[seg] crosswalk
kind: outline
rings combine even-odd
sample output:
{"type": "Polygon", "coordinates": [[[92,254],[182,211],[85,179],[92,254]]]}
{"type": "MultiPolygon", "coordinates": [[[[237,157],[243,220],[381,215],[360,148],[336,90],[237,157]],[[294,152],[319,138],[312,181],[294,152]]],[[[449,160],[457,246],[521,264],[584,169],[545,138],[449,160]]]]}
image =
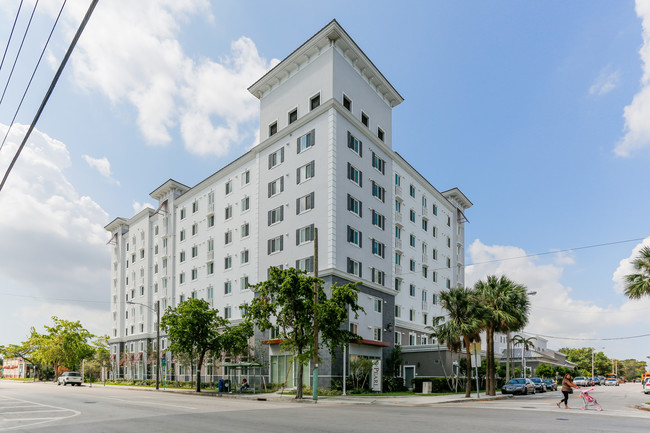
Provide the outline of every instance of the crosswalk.
{"type": "Polygon", "coordinates": [[[80,412],[70,409],[49,405],[42,404],[31,401],[0,395],[0,431],[8,431],[16,429],[23,429],[81,415],[80,412]]]}

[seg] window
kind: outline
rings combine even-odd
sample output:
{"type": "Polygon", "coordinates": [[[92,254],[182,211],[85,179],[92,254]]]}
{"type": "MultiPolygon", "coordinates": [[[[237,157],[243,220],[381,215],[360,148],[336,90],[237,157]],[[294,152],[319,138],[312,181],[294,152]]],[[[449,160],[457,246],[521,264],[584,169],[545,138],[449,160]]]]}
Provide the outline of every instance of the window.
{"type": "Polygon", "coordinates": [[[352,101],[345,95],[343,95],[343,105],[348,111],[352,111],[352,101]]]}
{"type": "Polygon", "coordinates": [[[385,226],[385,217],[382,215],[373,210],[372,211],[372,224],[381,229],[384,230],[385,226]]]}
{"type": "Polygon", "coordinates": [[[451,268],[451,262],[450,258],[447,258],[446,260],[447,268],[451,268]]]}
{"type": "Polygon", "coordinates": [[[409,296],[414,297],[415,297],[415,289],[416,291],[415,285],[411,284],[409,286],[409,296]]]}
{"type": "MultiPolygon", "coordinates": [[[[424,265],[422,267],[422,276],[425,278],[429,277],[428,276],[428,267],[424,265]]],[[[427,292],[422,292],[425,293],[427,292]]]]}
{"type": "MultiPolygon", "coordinates": [[[[184,208],[182,208],[180,212],[180,219],[183,220],[186,216],[186,209],[184,208]]],[[[128,252],[128,247],[127,250],[128,252]]]]}
{"type": "Polygon", "coordinates": [[[301,270],[307,272],[313,272],[314,270],[314,256],[309,257],[297,260],[296,261],[296,269],[301,270]]]}
{"type": "Polygon", "coordinates": [[[245,276],[241,278],[241,290],[245,290],[248,289],[249,283],[249,277],[247,276],[245,276]]]}
{"type": "Polygon", "coordinates": [[[224,294],[231,294],[232,292],[232,282],[228,280],[224,282],[224,294]]]}
{"type": "Polygon", "coordinates": [[[409,219],[411,222],[415,222],[416,216],[415,211],[412,209],[410,209],[409,214],[409,219]]]}
{"type": "Polygon", "coordinates": [[[244,238],[249,236],[250,232],[249,223],[246,223],[241,226],[241,237],[244,238]]]}
{"type": "Polygon", "coordinates": [[[358,324],[354,323],[350,323],[349,326],[350,333],[351,332],[355,334],[358,334],[358,324]]]}
{"type": "Polygon", "coordinates": [[[432,228],[432,233],[433,237],[437,237],[437,228],[438,227],[434,226],[432,228]]]}
{"type": "Polygon", "coordinates": [[[357,246],[361,248],[362,246],[362,234],[360,231],[356,230],[349,226],[347,226],[347,238],[348,242],[357,246]]]}
{"type": "Polygon", "coordinates": [[[192,225],[192,234],[193,236],[197,234],[198,234],[198,224],[196,223],[192,225]]]}
{"type": "Polygon", "coordinates": [[[320,105],[320,94],[317,94],[310,99],[310,110],[314,110],[316,108],[320,105]]]}
{"type": "Polygon", "coordinates": [[[296,173],[297,184],[298,184],[311,178],[315,176],[315,161],[311,161],[311,162],[301,167],[297,168],[296,173]]]}
{"type": "Polygon", "coordinates": [[[395,305],[395,317],[397,318],[401,317],[401,306],[397,305],[395,305]]]}
{"type": "Polygon", "coordinates": [[[214,201],[215,195],[214,191],[212,191],[208,193],[208,205],[214,205],[214,201]]]}
{"type": "Polygon", "coordinates": [[[249,210],[250,206],[250,198],[248,197],[246,197],[241,200],[241,212],[245,212],[245,211],[249,210]]]}
{"type": "Polygon", "coordinates": [[[193,258],[197,256],[198,254],[198,246],[193,246],[191,251],[192,257],[193,258]]]}
{"type": "Polygon", "coordinates": [[[361,262],[352,259],[348,257],[347,260],[347,272],[356,276],[360,278],[362,278],[362,267],[361,262]]]}
{"type": "Polygon", "coordinates": [[[300,198],[296,199],[296,214],[300,214],[300,213],[314,208],[314,192],[306,195],[300,198]]]}
{"type": "Polygon", "coordinates": [[[385,161],[376,154],[373,151],[372,156],[372,167],[376,169],[383,174],[385,174],[385,161]]]}
{"type": "Polygon", "coordinates": [[[413,334],[409,334],[409,345],[413,346],[416,345],[416,335],[413,334]]]}
{"type": "Polygon", "coordinates": [[[377,184],[373,181],[372,182],[372,195],[380,200],[380,201],[385,202],[385,193],[386,193],[385,189],[377,184]]]}
{"type": "Polygon", "coordinates": [[[437,206],[435,204],[432,206],[432,210],[433,214],[437,216],[437,206]]]}
{"type": "Polygon", "coordinates": [[[224,259],[224,269],[230,269],[232,266],[232,256],[226,256],[224,259]]]}
{"type": "Polygon", "coordinates": [[[409,244],[411,247],[415,247],[416,243],[416,237],[412,234],[410,234],[409,239],[409,244]]]}
{"type": "Polygon", "coordinates": [[[179,260],[181,263],[185,261],[186,256],[185,255],[185,251],[181,251],[179,255],[179,260]]]}
{"type": "Polygon", "coordinates": [[[395,254],[395,264],[399,266],[400,264],[401,266],[401,262],[402,254],[397,252],[395,254]]]}
{"type": "Polygon", "coordinates": [[[401,234],[402,230],[401,227],[397,226],[395,226],[395,238],[397,239],[401,239],[401,234]]]}
{"type": "Polygon", "coordinates": [[[411,184],[409,188],[409,193],[411,197],[415,198],[416,192],[414,185],[411,184]]]}
{"type": "Polygon", "coordinates": [[[395,345],[402,345],[402,333],[399,332],[395,332],[395,345]]]}
{"type": "Polygon", "coordinates": [[[212,215],[207,216],[207,224],[208,228],[214,226],[215,220],[213,213],[212,215]]]}
{"type": "Polygon", "coordinates": [[[384,141],[384,131],[380,128],[378,128],[377,133],[378,138],[382,141],[384,141]]]}
{"type": "Polygon", "coordinates": [[[272,153],[269,155],[268,168],[270,169],[284,162],[284,148],[282,147],[276,151],[272,153]]]}
{"type": "Polygon", "coordinates": [[[269,125],[269,137],[272,136],[277,133],[278,128],[277,123],[278,122],[273,122],[273,123],[269,125]]]}
{"type": "Polygon", "coordinates": [[[397,213],[401,213],[401,201],[397,200],[395,200],[395,210],[397,213]]]}
{"type": "Polygon", "coordinates": [[[225,209],[225,220],[227,220],[231,218],[233,213],[232,212],[232,205],[228,205],[225,209]]]}
{"type": "Polygon", "coordinates": [[[198,269],[194,268],[196,269],[192,269],[191,274],[191,278],[192,280],[196,280],[198,277],[198,269]]]}
{"type": "Polygon", "coordinates": [[[447,278],[446,281],[446,287],[447,289],[451,288],[451,283],[450,279],[447,278]]]}
{"type": "Polygon", "coordinates": [[[300,153],[305,150],[315,145],[315,130],[311,130],[310,132],[297,139],[297,153],[300,153]]]}
{"type": "Polygon", "coordinates": [[[295,109],[288,113],[288,124],[291,124],[297,120],[297,109],[295,109]]]}
{"type": "Polygon", "coordinates": [[[198,205],[198,201],[194,201],[192,205],[192,209],[193,213],[199,212],[198,211],[199,207],[198,205]]]}
{"type": "Polygon", "coordinates": [[[207,274],[210,275],[214,274],[214,263],[212,262],[208,263],[207,263],[206,267],[207,271],[207,274]]]}
{"type": "Polygon", "coordinates": [[[409,262],[409,269],[411,272],[415,272],[416,265],[414,260],[412,259],[410,259],[409,262]]]}
{"type": "Polygon", "coordinates": [[[179,283],[182,284],[185,282],[185,273],[180,273],[179,276],[179,283]]]}
{"type": "Polygon", "coordinates": [[[348,203],[347,209],[353,213],[360,217],[362,216],[362,203],[358,200],[348,194],[347,199],[347,205],[348,203]]]}
{"type": "Polygon", "coordinates": [[[211,287],[208,287],[206,291],[207,293],[207,298],[209,299],[213,299],[214,297],[214,288],[210,286],[211,287]]]}
{"type": "MultiPolygon", "coordinates": [[[[434,271],[432,273],[432,278],[433,282],[437,282],[437,273],[438,272],[434,271]]],[[[434,301],[435,299],[435,294],[434,296],[434,301]]],[[[435,305],[435,302],[434,303],[435,305]]]]}
{"type": "Polygon", "coordinates": [[[401,291],[402,283],[402,279],[398,278],[395,278],[395,284],[394,289],[397,291],[401,291]]]}
{"type": "Polygon", "coordinates": [[[227,245],[231,243],[232,241],[232,232],[233,231],[229,230],[224,233],[224,244],[227,245]]]}
{"type": "Polygon", "coordinates": [[[432,249],[432,258],[435,260],[437,260],[437,249],[433,248],[435,249],[432,249]]]}
{"type": "Polygon", "coordinates": [[[281,177],[272,181],[268,183],[268,197],[271,197],[276,195],[284,191],[284,176],[281,177]]]}
{"type": "Polygon", "coordinates": [[[397,174],[395,174],[395,185],[397,186],[401,186],[401,176],[397,174]]]}
{"type": "Polygon", "coordinates": [[[372,239],[372,253],[377,256],[384,258],[385,256],[385,245],[382,243],[374,239],[372,239]]]}
{"type": "Polygon", "coordinates": [[[232,193],[233,189],[232,185],[232,181],[228,181],[225,185],[225,195],[232,193]]]}
{"type": "Polygon", "coordinates": [[[422,221],[422,228],[424,231],[428,231],[428,220],[425,218],[423,218],[422,221]]]}
{"type": "Polygon", "coordinates": [[[250,170],[249,172],[248,170],[243,173],[242,174],[241,180],[242,186],[250,183],[250,170]]]}
{"type": "Polygon", "coordinates": [[[373,308],[375,312],[377,312],[381,313],[382,311],[382,299],[380,298],[374,298],[373,303],[373,308]]]}
{"type": "Polygon", "coordinates": [[[355,137],[348,131],[347,136],[347,147],[360,156],[362,156],[362,142],[355,137]]]}
{"type": "Polygon", "coordinates": [[[377,283],[381,285],[385,285],[385,274],[384,272],[380,270],[375,268],[371,268],[371,280],[373,283],[377,283]]]}
{"type": "Polygon", "coordinates": [[[366,126],[367,128],[369,125],[369,118],[363,111],[361,114],[361,120],[362,124],[366,126]]]}
{"type": "Polygon", "coordinates": [[[283,250],[283,237],[282,235],[275,238],[268,240],[267,245],[267,252],[268,254],[272,254],[283,250]]]}
{"type": "Polygon", "coordinates": [[[449,226],[450,228],[451,224],[451,217],[449,216],[447,216],[447,226],[449,226]]]}
{"type": "Polygon", "coordinates": [[[415,319],[416,313],[414,309],[410,309],[409,312],[409,320],[411,321],[415,321],[415,319]]]}
{"type": "Polygon", "coordinates": [[[356,184],[361,187],[362,185],[362,172],[357,169],[349,163],[348,162],[347,178],[356,184]]]}
{"type": "Polygon", "coordinates": [[[158,250],[159,250],[157,243],[154,248],[154,254],[158,255],[156,254],[158,254],[158,250]]]}
{"type": "Polygon", "coordinates": [[[427,198],[426,196],[422,196],[422,204],[423,208],[426,208],[427,206],[427,198]]]}
{"type": "Polygon", "coordinates": [[[374,328],[373,337],[375,341],[381,341],[381,328],[374,328]]]}
{"type": "Polygon", "coordinates": [[[249,262],[249,250],[246,249],[241,252],[241,261],[240,259],[241,264],[245,264],[249,262]]]}
{"type": "Polygon", "coordinates": [[[296,246],[314,240],[314,224],[310,224],[312,225],[306,226],[296,230],[296,246]]]}
{"type": "Polygon", "coordinates": [[[226,319],[230,319],[232,316],[232,310],[230,306],[228,306],[224,308],[224,318],[226,319]]]}
{"type": "Polygon", "coordinates": [[[283,220],[283,206],[280,206],[268,212],[268,224],[269,226],[278,222],[284,221],[283,220]]]}

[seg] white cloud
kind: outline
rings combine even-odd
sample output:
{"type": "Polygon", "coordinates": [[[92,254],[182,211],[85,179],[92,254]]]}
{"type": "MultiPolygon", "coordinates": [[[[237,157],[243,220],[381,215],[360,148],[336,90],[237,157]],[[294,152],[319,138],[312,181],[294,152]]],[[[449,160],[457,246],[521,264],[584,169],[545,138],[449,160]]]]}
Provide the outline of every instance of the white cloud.
{"type": "Polygon", "coordinates": [[[625,276],[633,273],[637,273],[632,264],[632,262],[639,254],[643,247],[650,247],[650,237],[648,237],[634,247],[629,257],[624,259],[619,262],[619,266],[614,273],[612,279],[615,285],[615,290],[619,293],[623,293],[625,286],[625,276]]]}
{"type": "MultiPolygon", "coordinates": [[[[479,263],[466,268],[466,285],[470,286],[489,275],[505,275],[512,280],[526,286],[528,290],[537,292],[531,299],[532,305],[529,325],[525,328],[528,332],[561,337],[584,338],[595,338],[641,334],[640,329],[647,325],[647,315],[650,308],[650,298],[637,301],[624,301],[620,306],[608,305],[598,305],[591,300],[578,299],[572,295],[572,289],[561,282],[565,265],[571,264],[562,260],[554,260],[554,264],[542,263],[540,257],[530,257],[507,260],[516,257],[526,256],[526,250],[512,246],[485,245],[478,238],[468,248],[470,263],[479,263]]],[[[550,339],[549,347],[557,349],[562,346],[592,346],[599,343],[592,341],[578,341],[550,339]]],[[[630,347],[622,346],[617,349],[625,357],[642,355],[630,354],[630,347]]],[[[608,343],[608,347],[615,349],[614,343],[608,343]]],[[[615,292],[612,287],[612,299],[615,292]]],[[[630,342],[623,340],[621,344],[630,342]]]]}
{"type": "MultiPolygon", "coordinates": [[[[102,299],[105,295],[104,288],[109,277],[107,265],[109,261],[109,252],[106,246],[107,234],[102,225],[108,222],[108,215],[98,204],[89,197],[79,195],[74,187],[66,178],[65,171],[71,165],[68,150],[64,144],[38,131],[34,130],[0,195],[0,238],[3,246],[0,250],[0,287],[17,287],[19,291],[31,291],[40,296],[50,296],[80,299],[102,299]]],[[[0,167],[4,169],[8,164],[28,126],[16,124],[12,128],[5,147],[0,155],[0,167]]],[[[0,124],[0,133],[5,134],[7,126],[0,124]]]]}
{"type": "MultiPolygon", "coordinates": [[[[154,0],[116,0],[99,4],[72,58],[72,64],[75,83],[88,91],[99,91],[116,104],[129,103],[137,110],[137,124],[147,143],[153,145],[169,144],[177,127],[188,151],[198,155],[226,155],[233,146],[251,143],[257,130],[258,101],[246,89],[275,63],[267,61],[259,56],[255,44],[248,38],[242,37],[232,43],[230,54],[216,61],[204,58],[196,60],[185,54],[178,38],[184,24],[197,15],[213,20],[209,2],[205,0],[166,1],[154,0]],[[115,31],[115,23],[119,23],[119,31],[115,31]]],[[[84,5],[77,5],[68,16],[68,33],[71,33],[85,11],[84,5]]]]}
{"type": "Polygon", "coordinates": [[[641,81],[641,89],[634,97],[630,105],[625,107],[623,116],[625,120],[625,135],[613,150],[618,156],[627,157],[633,152],[642,149],[650,147],[650,107],[650,1],[646,0],[636,0],[636,12],[642,21],[642,30],[643,44],[639,52],[643,65],[643,73],[641,81]]]}
{"type": "Polygon", "coordinates": [[[136,201],[133,201],[132,206],[134,213],[134,215],[137,214],[143,210],[147,208],[156,209],[153,204],[147,203],[140,203],[136,201]]]}
{"type": "Polygon", "coordinates": [[[608,93],[615,89],[620,79],[620,71],[618,70],[613,71],[610,65],[603,68],[589,90],[589,93],[592,95],[600,96],[608,93]]]}
{"type": "Polygon", "coordinates": [[[82,157],[86,162],[89,166],[95,169],[104,177],[110,180],[110,181],[119,185],[118,181],[112,178],[111,173],[111,166],[109,161],[106,157],[100,158],[94,158],[88,155],[82,155],[82,157]]]}

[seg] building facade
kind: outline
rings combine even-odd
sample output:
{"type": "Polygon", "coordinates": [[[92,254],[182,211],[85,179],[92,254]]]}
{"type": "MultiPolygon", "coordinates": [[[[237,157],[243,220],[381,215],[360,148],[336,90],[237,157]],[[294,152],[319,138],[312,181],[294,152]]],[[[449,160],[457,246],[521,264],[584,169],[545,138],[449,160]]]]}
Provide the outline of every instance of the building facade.
{"type": "MultiPolygon", "coordinates": [[[[151,374],[151,356],[156,330],[155,304],[164,309],[191,297],[204,298],[234,323],[242,319],[240,306],[251,301],[254,295],[248,286],[266,280],[270,266],[314,271],[314,228],[319,230],[318,273],[327,285],[360,282],[359,303],[367,312],[346,324],[363,339],[350,345],[345,362],[360,356],[383,360],[396,343],[427,354],[435,344],[428,336],[432,318],[442,314],[436,296],[442,289],[464,284],[464,213],[472,204],[458,188],[440,192],[392,148],[392,109],[404,100],[337,22],[332,21],[250,87],[249,91],[260,100],[260,144],[192,188],[170,179],[150,194],[158,203],[158,209],[146,209],[129,219],[117,218],[105,227],[111,233],[112,263],[111,300],[113,325],[110,342],[114,375],[140,378],[151,374]]],[[[258,351],[267,363],[269,379],[275,383],[291,377],[289,357],[282,353],[272,331],[255,339],[267,342],[258,351]]],[[[343,357],[332,358],[323,351],[318,377],[324,382],[342,377],[343,357]]],[[[168,344],[163,336],[161,347],[164,351],[168,344]]]]}

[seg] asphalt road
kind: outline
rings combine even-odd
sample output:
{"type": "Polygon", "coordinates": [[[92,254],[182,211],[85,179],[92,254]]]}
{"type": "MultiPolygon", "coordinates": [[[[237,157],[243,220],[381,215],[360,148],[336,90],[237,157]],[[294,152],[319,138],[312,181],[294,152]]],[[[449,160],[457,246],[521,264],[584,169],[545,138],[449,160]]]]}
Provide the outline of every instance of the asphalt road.
{"type": "Polygon", "coordinates": [[[152,392],[103,387],[59,387],[49,384],[0,381],[0,431],[53,432],[280,432],[413,432],[429,431],[452,432],[555,432],[559,431],[616,432],[650,432],[650,413],[632,408],[634,404],[650,401],[650,396],[642,395],[639,385],[629,385],[616,388],[596,388],[593,394],[605,409],[601,412],[592,410],[582,411],[578,399],[572,398],[570,410],[558,409],[554,403],[561,397],[559,392],[517,397],[500,401],[445,404],[407,404],[392,400],[377,404],[357,404],[321,401],[318,405],[276,401],[255,401],[162,392],[152,392]]]}

